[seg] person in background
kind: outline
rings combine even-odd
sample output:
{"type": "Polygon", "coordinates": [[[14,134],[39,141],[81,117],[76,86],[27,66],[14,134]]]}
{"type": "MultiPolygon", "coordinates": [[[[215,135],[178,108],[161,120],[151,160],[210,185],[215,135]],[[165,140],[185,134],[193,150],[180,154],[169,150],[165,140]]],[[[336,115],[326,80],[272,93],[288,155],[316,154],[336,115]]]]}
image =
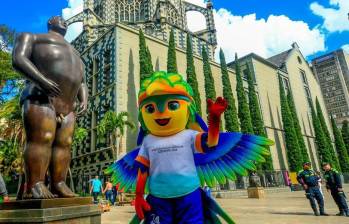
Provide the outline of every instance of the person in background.
{"type": "Polygon", "coordinates": [[[316,173],[316,174],[319,178],[318,182],[319,186],[319,190],[323,197],[324,199],[324,195],[322,189],[322,181],[321,174],[318,170],[316,173]]]}
{"type": "Polygon", "coordinates": [[[206,184],[203,190],[205,191],[205,192],[207,196],[211,198],[211,191],[210,186],[209,188],[206,184]]]}
{"type": "Polygon", "coordinates": [[[304,163],[303,164],[303,170],[301,170],[298,174],[297,178],[298,182],[302,185],[306,193],[305,195],[309,200],[315,216],[328,216],[328,215],[324,210],[324,202],[323,197],[319,189],[319,178],[316,174],[311,168],[311,164],[310,162],[306,162],[304,163]],[[319,210],[319,212],[315,201],[315,200],[315,198],[318,204],[319,210]]]}
{"type": "Polygon", "coordinates": [[[3,198],[3,202],[9,202],[9,199],[8,194],[4,180],[1,174],[0,175],[0,194],[3,198]]]}
{"type": "Polygon", "coordinates": [[[331,166],[329,163],[323,163],[323,168],[325,172],[324,177],[326,181],[326,185],[327,191],[330,191],[333,198],[339,209],[339,213],[336,215],[341,216],[345,216],[349,217],[349,211],[345,196],[342,185],[342,183],[339,172],[333,168],[331,166]]]}
{"type": "Polygon", "coordinates": [[[90,194],[92,194],[94,199],[94,203],[97,204],[98,202],[98,197],[101,192],[103,192],[102,184],[100,180],[99,179],[98,174],[97,176],[96,174],[95,179],[92,180],[90,191],[90,194]]]}
{"type": "Polygon", "coordinates": [[[112,187],[113,197],[113,205],[115,205],[117,198],[118,193],[117,190],[116,186],[114,186],[112,187]]]}
{"type": "Polygon", "coordinates": [[[118,199],[119,203],[122,203],[124,200],[124,190],[123,189],[119,189],[120,185],[119,183],[117,186],[116,184],[116,189],[118,193],[118,199]]]}
{"type": "Polygon", "coordinates": [[[104,195],[105,193],[106,200],[108,200],[113,206],[114,202],[113,195],[113,190],[112,192],[113,186],[111,182],[110,183],[110,178],[108,178],[105,184],[105,189],[103,191],[104,195]]]}

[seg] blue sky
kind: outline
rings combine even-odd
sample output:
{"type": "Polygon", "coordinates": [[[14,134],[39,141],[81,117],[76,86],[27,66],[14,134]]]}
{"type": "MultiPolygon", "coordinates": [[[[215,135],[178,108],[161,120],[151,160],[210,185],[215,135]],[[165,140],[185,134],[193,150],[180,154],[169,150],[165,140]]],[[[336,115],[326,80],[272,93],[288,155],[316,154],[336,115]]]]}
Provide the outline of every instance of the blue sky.
{"type": "MultiPolygon", "coordinates": [[[[240,56],[252,52],[268,57],[289,48],[291,43],[295,40],[299,44],[303,53],[309,59],[344,46],[349,50],[349,21],[346,14],[349,12],[349,0],[231,0],[227,1],[219,0],[213,0],[215,11],[215,18],[218,34],[219,47],[221,47],[227,52],[228,60],[232,58],[235,52],[238,52],[240,56]]],[[[64,15],[68,17],[77,12],[79,7],[81,8],[81,0],[54,0],[38,0],[30,1],[19,0],[15,1],[2,1],[2,12],[0,15],[0,24],[6,24],[20,32],[28,31],[33,32],[46,32],[46,20],[53,15],[61,15],[64,8],[66,8],[64,15]]],[[[193,18],[198,18],[190,21],[195,21],[190,26],[194,30],[201,27],[203,22],[198,15],[192,14],[193,18]]],[[[80,28],[75,27],[70,30],[72,36],[76,35],[80,28]]],[[[191,2],[203,5],[205,0],[187,0],[191,2]]]]}

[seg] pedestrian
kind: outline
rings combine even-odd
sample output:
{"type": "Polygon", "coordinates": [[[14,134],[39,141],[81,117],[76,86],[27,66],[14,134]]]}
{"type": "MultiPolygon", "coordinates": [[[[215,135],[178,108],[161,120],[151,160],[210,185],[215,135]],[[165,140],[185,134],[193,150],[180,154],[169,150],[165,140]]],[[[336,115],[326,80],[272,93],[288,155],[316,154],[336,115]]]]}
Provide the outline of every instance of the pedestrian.
{"type": "Polygon", "coordinates": [[[323,197],[324,199],[324,195],[322,189],[322,181],[323,181],[321,177],[321,173],[318,171],[317,170],[316,174],[319,178],[318,182],[319,186],[320,193],[321,193],[323,197]]]}
{"type": "Polygon", "coordinates": [[[113,205],[115,205],[117,198],[118,193],[117,190],[116,186],[113,186],[112,190],[113,194],[113,205]]]}
{"type": "Polygon", "coordinates": [[[9,199],[8,194],[4,180],[1,174],[0,175],[0,195],[2,196],[3,202],[9,202],[9,199]]]}
{"type": "Polygon", "coordinates": [[[298,173],[297,178],[298,182],[302,185],[306,193],[305,195],[309,200],[315,216],[328,216],[328,215],[324,210],[324,200],[319,188],[319,177],[311,168],[311,164],[310,162],[306,162],[304,163],[303,164],[303,170],[302,170],[298,173]],[[317,207],[315,200],[316,199],[319,208],[318,212],[317,207]]]}
{"type": "Polygon", "coordinates": [[[339,213],[335,215],[341,216],[345,216],[349,217],[349,212],[348,207],[342,185],[342,183],[339,172],[333,168],[331,166],[328,162],[323,164],[323,169],[325,172],[324,177],[326,181],[326,185],[327,191],[330,191],[333,198],[339,209],[339,213]]]}
{"type": "Polygon", "coordinates": [[[118,184],[117,186],[116,184],[116,189],[118,193],[118,200],[120,204],[121,206],[124,200],[124,190],[122,189],[120,189],[120,184],[118,184]]]}
{"type": "Polygon", "coordinates": [[[106,200],[108,200],[112,205],[114,204],[113,193],[112,189],[113,187],[112,183],[110,182],[110,178],[108,178],[105,184],[106,184],[105,188],[103,192],[105,194],[106,200]]]}
{"type": "Polygon", "coordinates": [[[94,203],[97,204],[98,202],[98,197],[101,192],[103,192],[102,184],[100,180],[99,179],[98,175],[96,175],[94,179],[92,181],[90,190],[90,194],[92,194],[94,199],[94,203]]]}
{"type": "Polygon", "coordinates": [[[204,188],[205,189],[203,189],[207,196],[207,197],[211,198],[211,191],[210,186],[209,188],[206,184],[204,188]]]}

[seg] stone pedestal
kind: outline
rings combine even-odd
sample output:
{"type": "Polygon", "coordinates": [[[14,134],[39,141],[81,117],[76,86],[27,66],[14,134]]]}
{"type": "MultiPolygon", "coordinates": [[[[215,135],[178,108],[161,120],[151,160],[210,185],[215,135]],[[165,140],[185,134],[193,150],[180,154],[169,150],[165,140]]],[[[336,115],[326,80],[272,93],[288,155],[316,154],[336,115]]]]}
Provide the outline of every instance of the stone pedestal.
{"type": "Polygon", "coordinates": [[[261,198],[265,198],[265,194],[264,189],[263,187],[249,187],[247,190],[248,194],[248,198],[255,198],[259,199],[261,198]]]}
{"type": "Polygon", "coordinates": [[[0,204],[0,223],[28,223],[35,224],[39,223],[52,224],[101,224],[101,211],[98,206],[92,204],[92,198],[88,197],[87,198],[79,197],[74,198],[60,198],[56,199],[34,200],[24,200],[0,204]]]}

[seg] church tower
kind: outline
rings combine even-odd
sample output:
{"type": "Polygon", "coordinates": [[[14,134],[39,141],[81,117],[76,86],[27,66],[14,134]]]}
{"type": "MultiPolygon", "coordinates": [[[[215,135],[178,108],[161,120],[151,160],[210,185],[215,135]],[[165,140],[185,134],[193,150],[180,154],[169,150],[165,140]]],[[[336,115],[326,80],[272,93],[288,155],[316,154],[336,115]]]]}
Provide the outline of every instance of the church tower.
{"type": "Polygon", "coordinates": [[[213,6],[211,0],[207,1],[206,7],[198,6],[183,0],[84,0],[84,11],[68,20],[68,25],[77,22],[83,22],[85,37],[80,37],[81,43],[86,42],[88,47],[92,43],[110,27],[118,23],[122,23],[137,29],[141,28],[147,34],[167,42],[170,30],[174,30],[177,47],[185,49],[185,38],[188,32],[193,36],[193,52],[200,55],[201,51],[204,46],[208,49],[209,56],[213,59],[217,43],[216,32],[214,23],[213,6]],[[192,11],[197,11],[204,15],[206,22],[206,29],[194,33],[189,31],[186,17],[186,13],[192,11]]]}

